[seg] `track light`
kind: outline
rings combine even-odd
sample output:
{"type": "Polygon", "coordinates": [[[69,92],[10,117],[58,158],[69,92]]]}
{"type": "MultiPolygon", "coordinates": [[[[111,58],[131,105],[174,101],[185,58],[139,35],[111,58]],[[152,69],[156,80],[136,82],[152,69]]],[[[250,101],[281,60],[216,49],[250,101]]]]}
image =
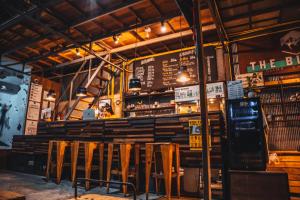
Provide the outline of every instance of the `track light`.
{"type": "Polygon", "coordinates": [[[161,24],[161,32],[164,33],[167,31],[166,24],[165,26],[165,21],[162,21],[161,24]]]}
{"type": "Polygon", "coordinates": [[[76,48],[76,55],[79,56],[80,56],[80,52],[78,48],[76,48]]]}
{"type": "Polygon", "coordinates": [[[145,29],[146,37],[149,38],[150,36],[151,31],[152,31],[150,27],[145,27],[145,29]]]}
{"type": "Polygon", "coordinates": [[[114,35],[113,38],[115,44],[118,44],[120,39],[120,35],[114,35]]]}
{"type": "Polygon", "coordinates": [[[141,89],[141,83],[140,79],[136,78],[132,78],[131,80],[130,78],[129,86],[129,90],[135,92],[142,90],[141,89]]]}
{"type": "Polygon", "coordinates": [[[79,97],[83,97],[87,96],[87,89],[84,87],[78,87],[76,92],[76,96],[79,97]]]}

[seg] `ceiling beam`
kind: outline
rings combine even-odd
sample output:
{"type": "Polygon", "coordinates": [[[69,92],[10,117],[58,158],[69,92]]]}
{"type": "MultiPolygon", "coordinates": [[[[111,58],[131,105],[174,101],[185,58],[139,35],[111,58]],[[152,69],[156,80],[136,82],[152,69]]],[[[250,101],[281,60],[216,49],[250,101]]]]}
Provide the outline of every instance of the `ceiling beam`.
{"type": "Polygon", "coordinates": [[[193,11],[192,7],[193,9],[193,4],[191,0],[175,0],[177,4],[178,7],[188,23],[190,28],[194,27],[193,26],[193,11]]]}
{"type": "MultiPolygon", "coordinates": [[[[1,24],[0,25],[0,31],[2,31],[7,28],[18,23],[19,22],[23,20],[25,15],[31,15],[48,7],[52,5],[58,4],[59,3],[63,1],[61,0],[53,0],[49,1],[45,1],[48,3],[43,4],[40,6],[39,7],[35,6],[24,12],[18,14],[11,19],[10,19],[6,21],[1,24]]],[[[5,0],[1,0],[2,5],[4,5],[8,2],[5,0]]]]}
{"type": "MultiPolygon", "coordinates": [[[[141,47],[157,43],[161,43],[161,42],[170,40],[175,39],[181,37],[190,36],[193,34],[191,30],[187,30],[185,31],[179,32],[167,35],[162,36],[157,38],[150,39],[148,40],[142,41],[124,46],[111,49],[109,52],[109,53],[117,53],[125,51],[132,49],[141,47]]],[[[90,55],[83,58],[77,59],[72,61],[61,64],[54,66],[54,68],[59,68],[75,64],[81,62],[86,59],[92,59],[96,57],[92,55],[90,55]]],[[[213,24],[211,25],[203,26],[202,29],[205,33],[205,31],[209,31],[215,29],[215,25],[213,24]]],[[[108,53],[108,52],[105,51],[97,53],[97,55],[102,56],[108,53]]]]}

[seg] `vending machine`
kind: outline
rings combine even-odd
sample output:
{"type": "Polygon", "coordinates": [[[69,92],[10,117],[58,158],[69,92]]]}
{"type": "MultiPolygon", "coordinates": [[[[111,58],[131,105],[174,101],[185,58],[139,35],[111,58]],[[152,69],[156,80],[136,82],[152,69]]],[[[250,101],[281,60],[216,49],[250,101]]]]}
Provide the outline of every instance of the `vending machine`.
{"type": "Polygon", "coordinates": [[[260,101],[259,98],[251,98],[247,99],[243,99],[227,100],[227,117],[228,143],[228,166],[229,170],[266,170],[266,145],[264,132],[263,127],[263,121],[260,101]]]}

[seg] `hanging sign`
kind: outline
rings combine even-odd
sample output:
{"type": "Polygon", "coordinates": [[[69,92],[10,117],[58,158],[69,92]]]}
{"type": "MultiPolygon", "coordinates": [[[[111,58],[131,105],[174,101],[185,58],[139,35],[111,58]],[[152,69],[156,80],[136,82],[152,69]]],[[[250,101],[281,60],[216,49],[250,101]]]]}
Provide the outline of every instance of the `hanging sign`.
{"type": "Polygon", "coordinates": [[[243,88],[242,80],[237,80],[235,81],[228,81],[227,83],[228,99],[240,99],[244,97],[244,93],[243,88]]]}
{"type": "Polygon", "coordinates": [[[196,101],[200,99],[200,95],[199,90],[200,92],[199,85],[192,85],[194,86],[190,86],[175,88],[175,102],[183,102],[192,101],[196,101]]]}

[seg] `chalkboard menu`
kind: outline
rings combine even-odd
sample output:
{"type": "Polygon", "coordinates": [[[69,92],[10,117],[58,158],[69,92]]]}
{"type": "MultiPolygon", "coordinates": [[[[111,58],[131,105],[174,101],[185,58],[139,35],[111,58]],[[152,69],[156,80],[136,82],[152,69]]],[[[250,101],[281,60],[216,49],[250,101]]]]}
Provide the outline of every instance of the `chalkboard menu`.
{"type": "MultiPolygon", "coordinates": [[[[172,87],[179,87],[184,85],[176,81],[177,74],[179,70],[180,64],[187,66],[187,70],[190,76],[190,81],[184,84],[196,84],[198,81],[198,71],[196,59],[195,49],[188,50],[174,53],[167,54],[162,56],[153,57],[142,60],[136,61],[134,64],[134,75],[141,80],[142,87],[142,91],[147,91],[158,90],[167,88],[172,87]]],[[[213,55],[206,56],[207,62],[206,62],[209,67],[208,72],[210,75],[211,71],[211,65],[216,65],[215,58],[215,54],[213,55]]],[[[212,55],[215,51],[209,51],[212,55]]]]}

